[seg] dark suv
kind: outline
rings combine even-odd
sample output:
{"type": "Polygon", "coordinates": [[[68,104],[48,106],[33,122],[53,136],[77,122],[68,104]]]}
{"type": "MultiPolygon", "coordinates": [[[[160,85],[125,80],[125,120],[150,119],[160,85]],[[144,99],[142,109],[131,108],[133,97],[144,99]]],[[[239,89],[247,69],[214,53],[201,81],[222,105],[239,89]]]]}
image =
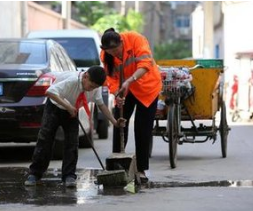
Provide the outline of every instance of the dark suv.
{"type": "MultiPolygon", "coordinates": [[[[49,30],[33,31],[28,34],[27,38],[35,38],[52,39],[56,41],[62,45],[76,65],[78,70],[84,71],[89,67],[93,65],[102,65],[100,58],[100,38],[97,32],[93,30],[89,29],[80,29],[76,30],[49,30]]],[[[95,105],[93,116],[94,128],[98,135],[98,139],[106,139],[108,136],[108,129],[109,123],[105,116],[101,112],[95,105]]],[[[102,90],[102,94],[104,102],[108,107],[109,104],[109,92],[107,86],[103,86],[102,90]]]]}

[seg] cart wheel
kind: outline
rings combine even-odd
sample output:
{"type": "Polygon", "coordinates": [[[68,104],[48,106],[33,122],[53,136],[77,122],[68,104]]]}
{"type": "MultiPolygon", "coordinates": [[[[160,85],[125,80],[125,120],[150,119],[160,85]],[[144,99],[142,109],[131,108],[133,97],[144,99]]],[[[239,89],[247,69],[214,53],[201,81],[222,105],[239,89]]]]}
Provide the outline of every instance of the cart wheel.
{"type": "Polygon", "coordinates": [[[219,129],[221,140],[221,146],[222,156],[224,159],[227,155],[227,140],[229,129],[227,122],[226,113],[226,108],[224,100],[221,105],[221,110],[220,125],[219,129]]]}
{"type": "Polygon", "coordinates": [[[149,141],[149,156],[151,159],[152,154],[153,144],[153,137],[152,135],[149,141]]]}
{"type": "Polygon", "coordinates": [[[174,103],[171,107],[167,117],[167,127],[168,131],[169,147],[169,156],[171,168],[176,168],[177,156],[178,135],[178,116],[176,106],[174,103]]]}

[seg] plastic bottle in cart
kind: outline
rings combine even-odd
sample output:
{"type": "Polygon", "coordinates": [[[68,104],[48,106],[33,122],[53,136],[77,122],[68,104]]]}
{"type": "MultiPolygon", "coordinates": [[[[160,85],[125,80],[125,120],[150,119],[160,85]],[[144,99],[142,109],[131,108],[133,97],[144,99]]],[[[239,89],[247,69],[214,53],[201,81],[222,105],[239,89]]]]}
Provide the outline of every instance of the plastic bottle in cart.
{"type": "Polygon", "coordinates": [[[188,74],[189,74],[189,69],[185,67],[183,67],[182,70],[183,71],[188,74]]]}
{"type": "Polygon", "coordinates": [[[179,79],[181,78],[180,69],[178,68],[174,68],[173,73],[174,78],[179,79]]]}
{"type": "Polygon", "coordinates": [[[159,99],[157,103],[157,109],[160,110],[164,110],[165,106],[165,104],[164,100],[160,99],[159,99]]]}
{"type": "Polygon", "coordinates": [[[183,80],[187,78],[188,78],[189,73],[184,71],[184,69],[183,68],[179,68],[177,74],[178,78],[182,80],[183,80]]]}
{"type": "Polygon", "coordinates": [[[182,70],[184,71],[186,76],[186,81],[185,79],[186,83],[185,84],[186,88],[190,89],[192,87],[191,83],[192,79],[192,75],[189,70],[189,68],[184,67],[182,70]]]}
{"type": "Polygon", "coordinates": [[[167,75],[166,80],[168,81],[172,81],[173,73],[174,68],[172,67],[170,67],[166,69],[167,75]]]}
{"type": "Polygon", "coordinates": [[[159,99],[157,103],[157,109],[156,114],[158,117],[162,117],[164,115],[165,109],[165,105],[166,107],[164,100],[160,99],[159,99]]]}

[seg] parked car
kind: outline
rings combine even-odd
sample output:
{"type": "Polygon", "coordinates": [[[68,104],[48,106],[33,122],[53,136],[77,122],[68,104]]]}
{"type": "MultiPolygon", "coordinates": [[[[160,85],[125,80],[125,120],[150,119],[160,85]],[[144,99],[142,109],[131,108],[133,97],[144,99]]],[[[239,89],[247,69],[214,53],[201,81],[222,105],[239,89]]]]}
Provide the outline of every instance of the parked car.
{"type": "MultiPolygon", "coordinates": [[[[68,30],[46,30],[32,31],[28,33],[27,38],[35,38],[52,39],[56,41],[62,45],[65,49],[70,57],[75,63],[77,67],[77,69],[82,71],[87,70],[89,66],[96,65],[102,65],[100,58],[100,39],[99,35],[96,31],[89,29],[72,29],[68,30]]],[[[109,124],[108,120],[102,113],[96,105],[94,109],[93,118],[94,128],[98,135],[98,139],[104,139],[108,138],[108,130],[109,124]]],[[[107,86],[102,86],[102,94],[105,105],[109,106],[113,104],[109,102],[109,92],[107,86]]]]}
{"type": "MultiPolygon", "coordinates": [[[[51,84],[53,80],[49,73],[68,71],[76,71],[76,67],[62,46],[53,40],[31,39],[0,39],[0,142],[12,142],[23,143],[36,142],[38,132],[40,128],[43,111],[46,100],[45,92],[51,84]]],[[[60,126],[56,135],[55,157],[61,157],[62,141],[64,137],[63,131],[60,126]]],[[[91,123],[87,122],[88,117],[83,107],[79,112],[79,117],[84,126],[88,135],[92,137],[92,127],[91,123]]],[[[81,147],[87,145],[86,137],[80,129],[79,139],[81,147]]]]}

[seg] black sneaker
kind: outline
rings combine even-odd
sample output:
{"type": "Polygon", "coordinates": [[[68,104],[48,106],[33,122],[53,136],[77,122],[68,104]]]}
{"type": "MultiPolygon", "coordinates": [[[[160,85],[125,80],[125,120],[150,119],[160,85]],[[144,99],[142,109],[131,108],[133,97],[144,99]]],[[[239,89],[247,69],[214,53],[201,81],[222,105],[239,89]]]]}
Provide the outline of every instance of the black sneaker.
{"type": "Polygon", "coordinates": [[[24,184],[27,186],[34,186],[38,184],[39,182],[40,184],[40,179],[34,175],[29,175],[27,179],[24,184]]]}
{"type": "Polygon", "coordinates": [[[148,178],[145,174],[144,172],[140,172],[140,176],[139,174],[141,184],[143,184],[148,183],[149,179],[148,178]]]}
{"type": "Polygon", "coordinates": [[[71,187],[76,187],[76,180],[72,177],[68,177],[66,178],[64,183],[66,187],[73,188],[71,187]]]}
{"type": "Polygon", "coordinates": [[[149,180],[146,176],[144,177],[141,176],[140,178],[141,184],[145,184],[148,183],[149,180]]]}

